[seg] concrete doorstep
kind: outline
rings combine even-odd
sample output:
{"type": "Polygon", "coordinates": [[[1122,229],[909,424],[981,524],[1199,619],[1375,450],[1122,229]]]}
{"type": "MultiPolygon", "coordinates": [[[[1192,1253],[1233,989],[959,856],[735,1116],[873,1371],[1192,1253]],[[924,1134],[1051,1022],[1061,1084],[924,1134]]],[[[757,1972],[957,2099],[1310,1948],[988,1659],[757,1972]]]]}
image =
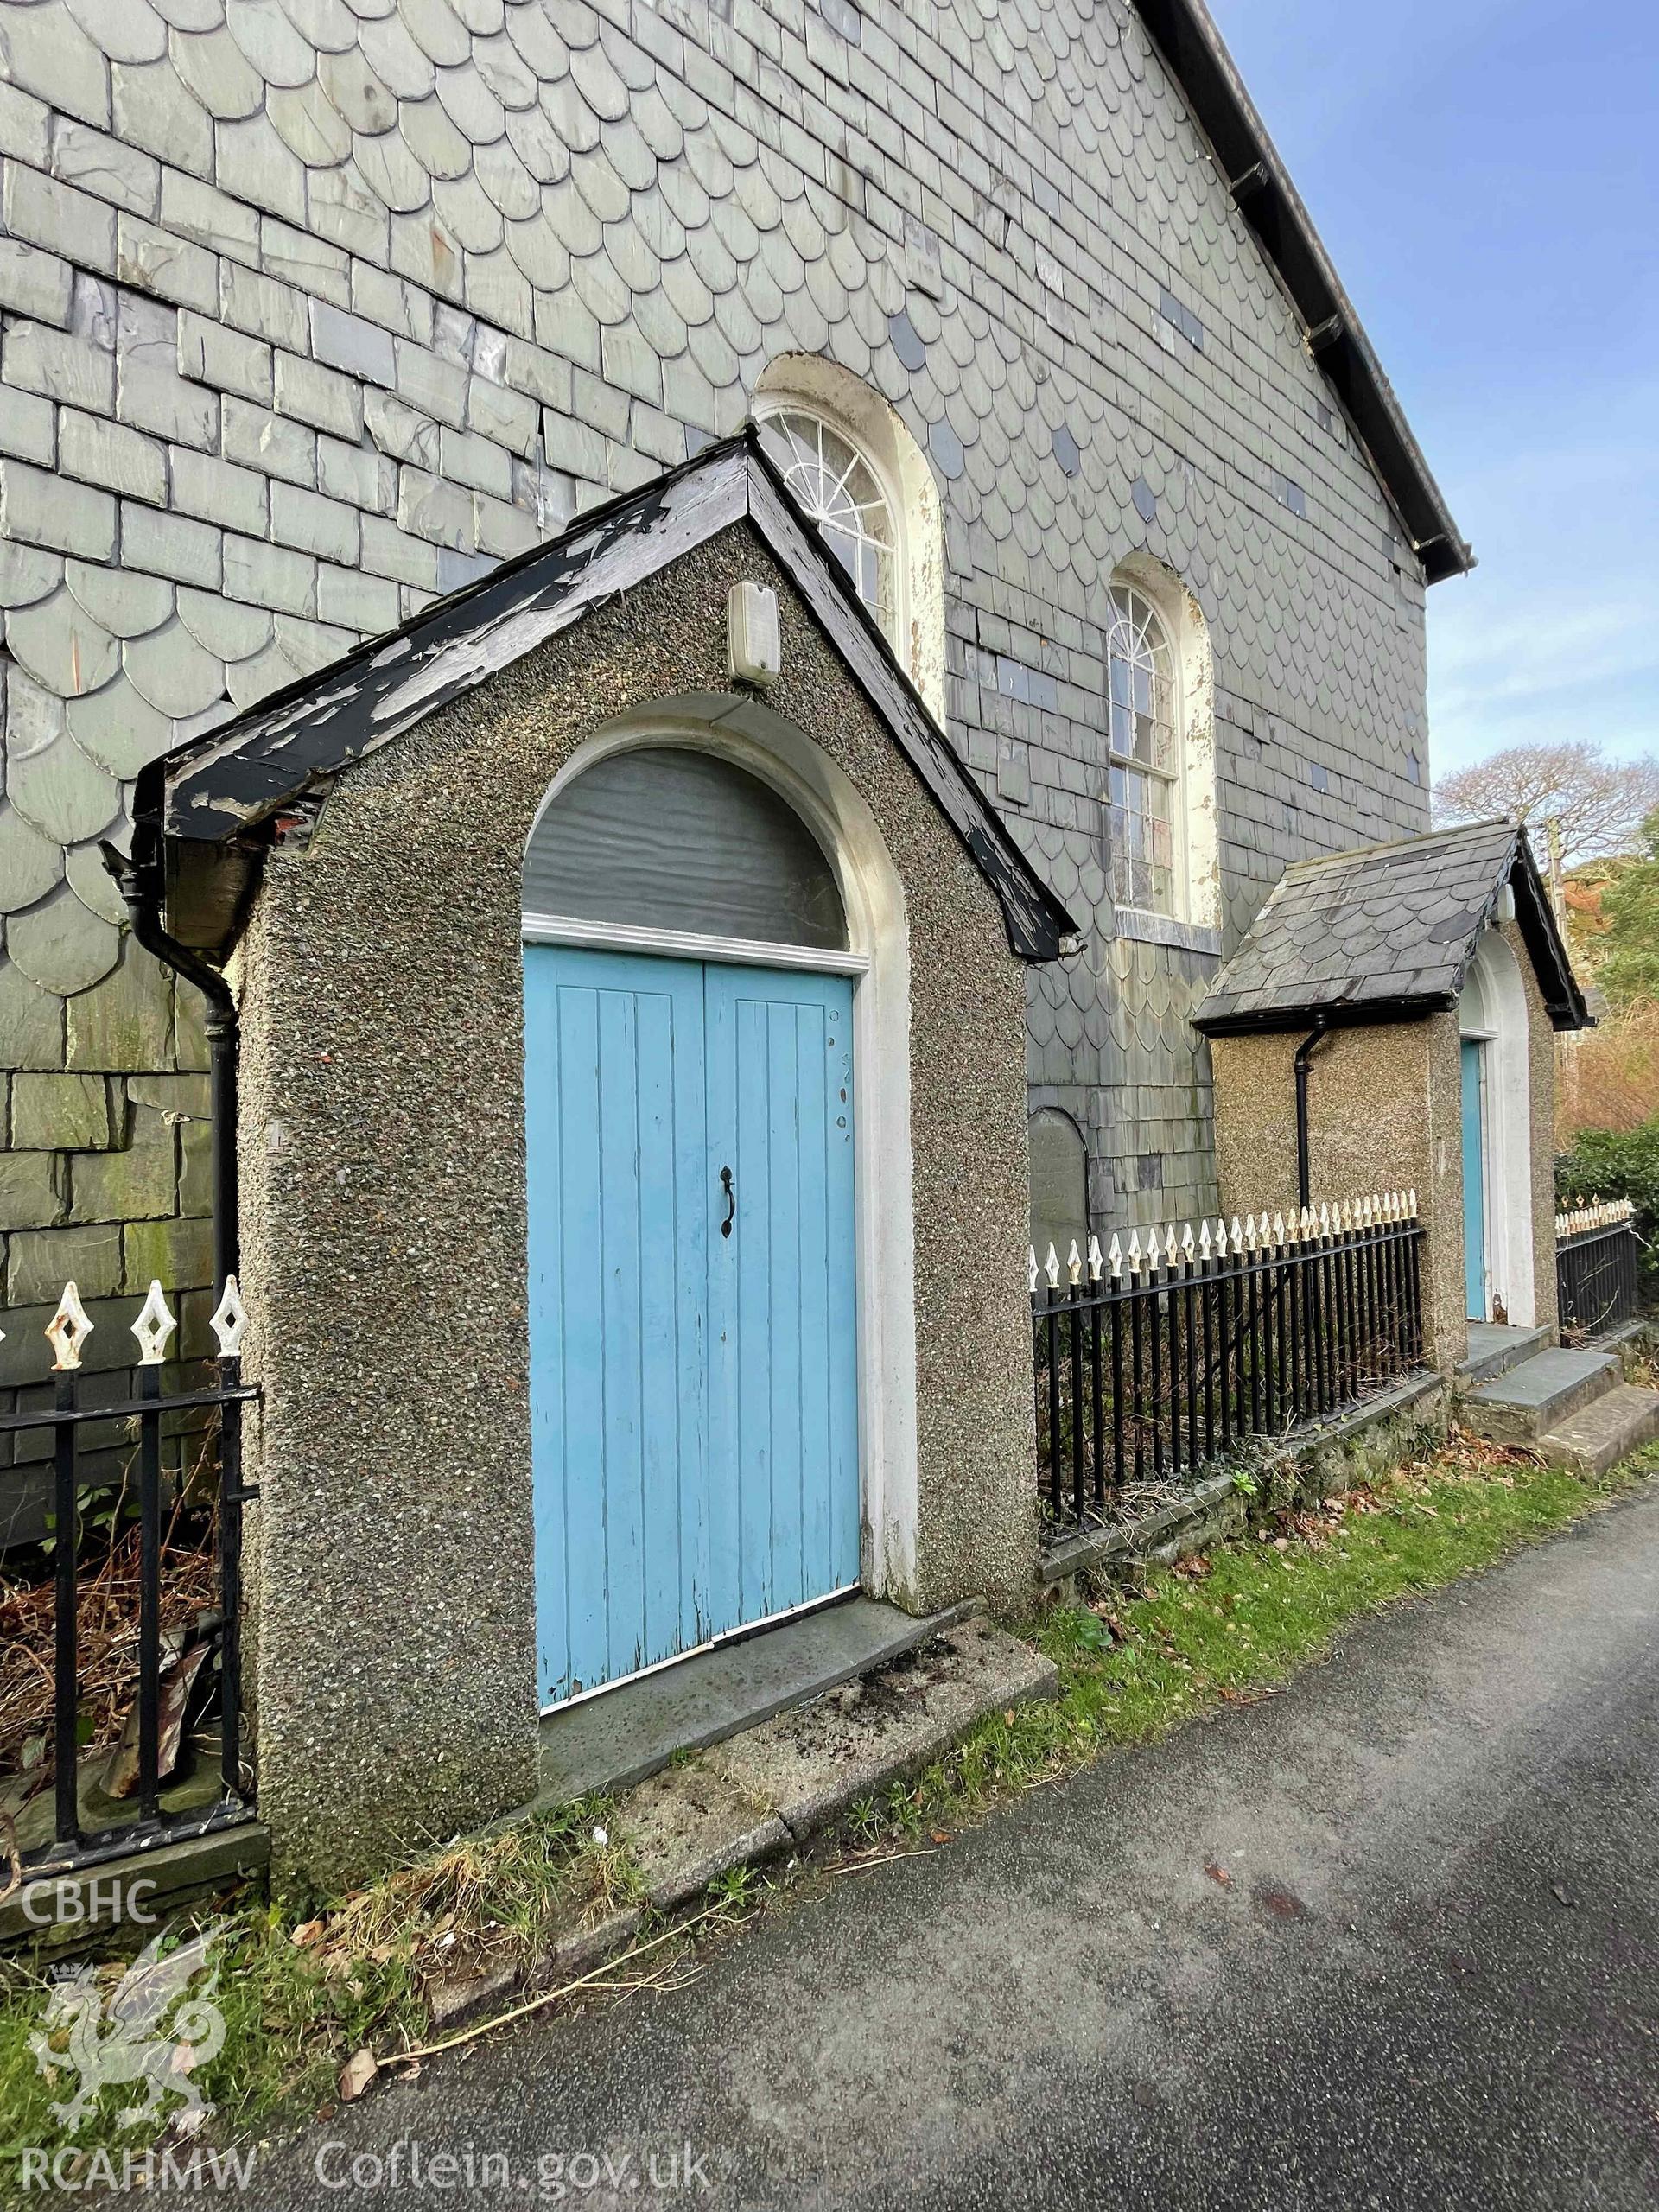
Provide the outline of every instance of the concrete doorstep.
{"type": "Polygon", "coordinates": [[[711,1882],[735,1867],[760,1866],[800,1847],[836,1825],[858,1802],[920,1772],[953,1748],[984,1714],[1055,1694],[1058,1678],[1052,1662],[982,1617],[970,1619],[843,1685],[663,1770],[619,1798],[606,1829],[611,1848],[625,1847],[644,1878],[645,1902],[557,1938],[539,1961],[435,1983],[430,1989],[433,2034],[448,2035],[504,2007],[516,1993],[550,1991],[597,1970],[636,1940],[646,1908],[664,1916],[703,1896],[711,1882]]]}

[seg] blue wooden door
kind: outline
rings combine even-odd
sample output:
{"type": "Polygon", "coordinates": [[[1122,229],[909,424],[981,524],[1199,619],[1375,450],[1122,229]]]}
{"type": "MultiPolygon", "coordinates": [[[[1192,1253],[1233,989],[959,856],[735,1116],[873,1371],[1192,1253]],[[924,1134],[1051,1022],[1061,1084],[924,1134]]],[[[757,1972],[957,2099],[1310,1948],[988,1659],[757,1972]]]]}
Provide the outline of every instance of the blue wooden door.
{"type": "Polygon", "coordinates": [[[706,1148],[702,972],[694,964],[550,947],[525,947],[526,1084],[531,1371],[539,1683],[544,1703],[637,1670],[699,1641],[706,1595],[708,1529],[701,1497],[705,1464],[706,1148]]]}
{"type": "Polygon", "coordinates": [[[538,1678],[544,1704],[600,1686],[856,1580],[859,1564],[849,982],[543,945],[525,947],[527,1181],[538,1678]]]}
{"type": "Polygon", "coordinates": [[[711,1561],[716,1614],[733,1624],[763,1618],[857,1581],[859,1560],[851,982],[844,978],[714,966],[707,969],[709,1122],[722,1204],[709,1245],[711,1561]]]}
{"type": "Polygon", "coordinates": [[[1467,1317],[1483,1322],[1488,1316],[1486,1264],[1484,1104],[1484,1046],[1479,1040],[1465,1039],[1461,1045],[1463,1185],[1467,1317]]]}

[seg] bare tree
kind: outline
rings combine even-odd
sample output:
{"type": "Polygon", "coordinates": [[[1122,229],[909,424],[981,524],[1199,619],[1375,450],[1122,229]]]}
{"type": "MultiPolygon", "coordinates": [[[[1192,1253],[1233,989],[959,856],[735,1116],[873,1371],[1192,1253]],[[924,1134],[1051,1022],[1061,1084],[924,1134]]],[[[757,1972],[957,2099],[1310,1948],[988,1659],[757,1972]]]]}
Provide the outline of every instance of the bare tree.
{"type": "Polygon", "coordinates": [[[1599,747],[1586,741],[1510,747],[1438,779],[1433,794],[1435,820],[1446,824],[1502,817],[1529,823],[1541,861],[1552,823],[1559,842],[1559,864],[1565,868],[1631,849],[1639,844],[1643,821],[1659,804],[1659,760],[1648,756],[1625,760],[1610,759],[1599,747]]]}

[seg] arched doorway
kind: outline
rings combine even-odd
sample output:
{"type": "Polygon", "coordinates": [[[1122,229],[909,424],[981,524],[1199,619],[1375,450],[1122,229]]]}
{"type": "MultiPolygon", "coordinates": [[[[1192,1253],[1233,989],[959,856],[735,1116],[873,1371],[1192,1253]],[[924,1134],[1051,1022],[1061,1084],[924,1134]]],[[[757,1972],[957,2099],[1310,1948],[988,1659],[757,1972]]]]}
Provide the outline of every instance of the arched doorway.
{"type": "Polygon", "coordinates": [[[1498,929],[1488,926],[1479,941],[1459,997],[1465,1304],[1468,1319],[1529,1328],[1537,1319],[1534,1269],[1529,1020],[1524,984],[1516,956],[1498,929]]]}
{"type": "Polygon", "coordinates": [[[869,961],[852,948],[841,884],[817,837],[776,788],[730,758],[679,741],[604,750],[557,785],[531,835],[524,864],[527,1164],[539,1692],[545,1705],[586,1693],[859,1584],[861,1523],[855,995],[869,961]]]}

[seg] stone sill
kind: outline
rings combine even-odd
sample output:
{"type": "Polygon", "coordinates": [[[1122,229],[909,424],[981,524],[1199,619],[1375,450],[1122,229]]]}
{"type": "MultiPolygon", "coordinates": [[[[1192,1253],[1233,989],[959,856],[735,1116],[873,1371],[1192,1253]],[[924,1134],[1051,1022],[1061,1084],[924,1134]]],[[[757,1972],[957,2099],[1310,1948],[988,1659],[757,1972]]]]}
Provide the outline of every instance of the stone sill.
{"type": "MultiPolygon", "coordinates": [[[[1220,1525],[1229,1506],[1236,1503],[1240,1525],[1256,1515],[1280,1510],[1287,1501],[1282,1496],[1252,1497],[1235,1487],[1233,1467],[1205,1478],[1182,1497],[1135,1517],[1064,1536],[1045,1550],[1039,1566],[1039,1580],[1048,1588],[1090,1574],[1112,1579],[1114,1574],[1151,1557],[1178,1556],[1229,1532],[1220,1525]]],[[[1294,1431],[1281,1440],[1270,1463],[1293,1474],[1291,1487],[1296,1499],[1330,1489],[1309,1479],[1323,1463],[1373,1430],[1413,1413],[1420,1422],[1438,1414],[1446,1394],[1445,1379],[1429,1371],[1411,1377],[1339,1416],[1294,1431]]],[[[1262,1491],[1274,1487],[1264,1478],[1262,1491]]],[[[1252,1473],[1268,1472],[1252,1465],[1252,1473]]]]}
{"type": "Polygon", "coordinates": [[[1222,951],[1222,932],[1219,929],[1188,923],[1144,910],[1119,906],[1115,911],[1116,936],[1125,940],[1154,944],[1219,957],[1222,951]]]}

